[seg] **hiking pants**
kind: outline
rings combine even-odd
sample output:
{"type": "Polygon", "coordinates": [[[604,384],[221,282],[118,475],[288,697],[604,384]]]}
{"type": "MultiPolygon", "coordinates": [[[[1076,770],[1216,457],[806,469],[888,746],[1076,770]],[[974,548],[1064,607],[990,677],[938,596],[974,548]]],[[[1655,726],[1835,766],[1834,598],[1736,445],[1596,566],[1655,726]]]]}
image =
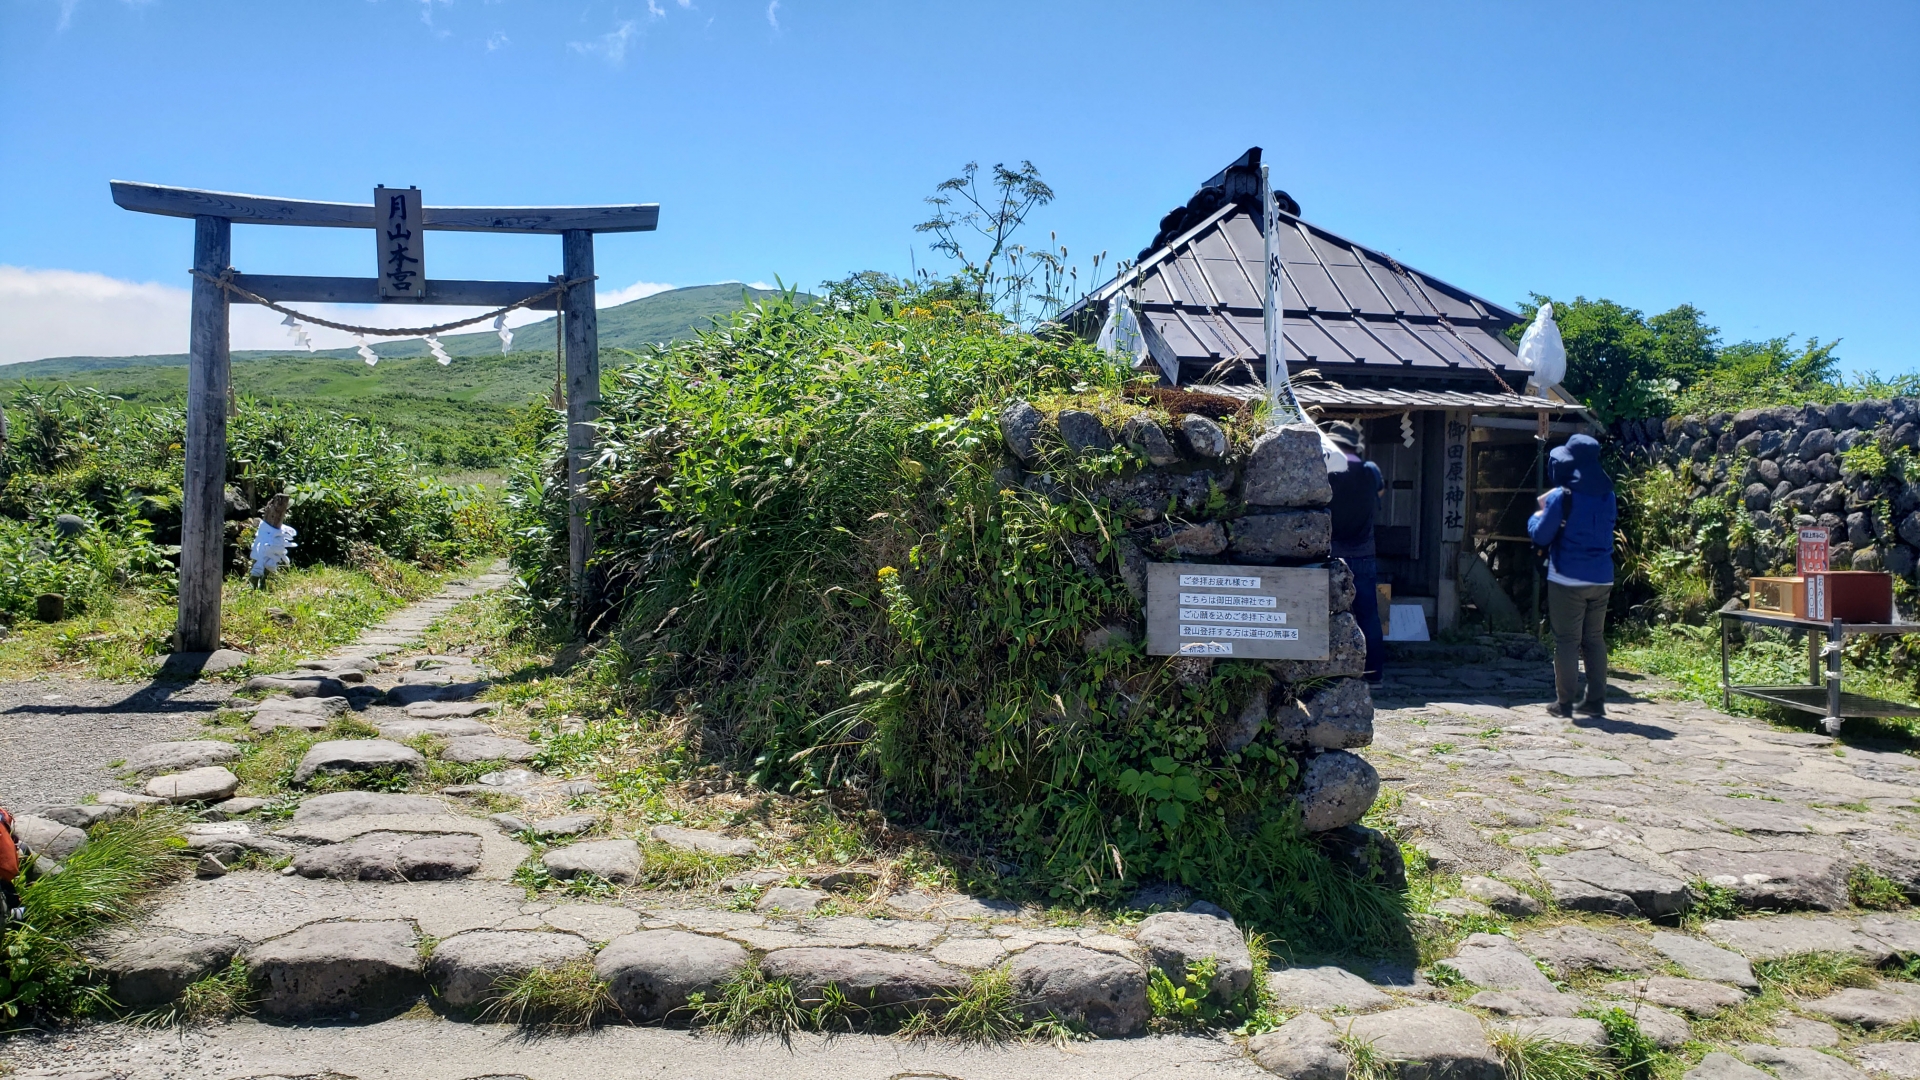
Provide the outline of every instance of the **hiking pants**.
{"type": "Polygon", "coordinates": [[[1377,562],[1374,557],[1354,558],[1350,557],[1345,559],[1353,573],[1356,593],[1350,610],[1361,628],[1366,645],[1365,678],[1372,683],[1382,682],[1384,649],[1377,590],[1378,579],[1377,562]]]}
{"type": "Polygon", "coordinates": [[[1611,588],[1607,585],[1571,586],[1549,581],[1548,586],[1548,612],[1555,640],[1554,664],[1557,700],[1562,707],[1574,707],[1580,663],[1584,658],[1587,677],[1586,696],[1576,706],[1584,710],[1603,711],[1606,691],[1607,654],[1604,636],[1605,620],[1611,588]]]}

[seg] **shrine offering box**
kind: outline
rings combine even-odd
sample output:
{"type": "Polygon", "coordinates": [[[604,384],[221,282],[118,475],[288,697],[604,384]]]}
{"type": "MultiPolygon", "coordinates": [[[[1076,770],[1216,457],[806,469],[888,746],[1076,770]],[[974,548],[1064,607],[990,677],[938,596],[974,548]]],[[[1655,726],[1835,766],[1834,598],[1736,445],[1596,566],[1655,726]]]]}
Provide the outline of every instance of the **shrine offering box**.
{"type": "Polygon", "coordinates": [[[1863,571],[1827,571],[1787,577],[1754,577],[1749,580],[1749,610],[1767,612],[1825,621],[1836,618],[1856,623],[1889,623],[1893,615],[1891,574],[1863,571]]]}

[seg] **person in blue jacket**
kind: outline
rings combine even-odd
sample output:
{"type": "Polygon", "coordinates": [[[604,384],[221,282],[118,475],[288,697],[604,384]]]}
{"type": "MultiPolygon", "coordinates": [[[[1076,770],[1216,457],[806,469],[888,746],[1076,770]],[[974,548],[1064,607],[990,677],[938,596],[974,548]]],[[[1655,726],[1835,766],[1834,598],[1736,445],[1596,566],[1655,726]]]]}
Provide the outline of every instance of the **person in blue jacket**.
{"type": "Polygon", "coordinates": [[[1615,574],[1612,557],[1617,505],[1612,482],[1601,466],[1599,442],[1587,435],[1575,435],[1549,454],[1549,478],[1554,486],[1539,497],[1538,509],[1527,522],[1532,543],[1548,554],[1548,613],[1555,639],[1556,704],[1548,710],[1556,716],[1605,715],[1607,653],[1604,635],[1606,611],[1615,574]],[[1586,675],[1585,696],[1575,704],[1580,661],[1584,660],[1586,675]]]}

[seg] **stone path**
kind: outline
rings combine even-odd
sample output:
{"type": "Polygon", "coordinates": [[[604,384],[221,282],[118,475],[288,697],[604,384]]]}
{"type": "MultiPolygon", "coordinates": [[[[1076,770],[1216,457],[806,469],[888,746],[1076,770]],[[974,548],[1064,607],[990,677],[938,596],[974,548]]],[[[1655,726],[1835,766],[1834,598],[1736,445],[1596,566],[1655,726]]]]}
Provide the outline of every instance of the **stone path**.
{"type": "MultiPolygon", "coordinates": [[[[203,855],[202,875],[165,891],[143,916],[92,943],[124,1001],[156,1005],[238,956],[260,990],[259,1018],[157,1042],[112,1025],[5,1049],[21,1068],[83,1063],[114,1076],[307,1074],[473,1076],[513,1068],[534,1079],[587,1074],[615,1059],[682,1075],[730,1076],[760,1065],[762,1048],[714,1056],[715,1039],[629,1026],[543,1041],[547,1054],[488,1058],[489,1048],[526,1045],[466,1019],[502,975],[590,962],[627,1020],[684,1024],[686,1002],[753,964],[815,1001],[830,983],[867,1008],[911,1008],[966,987],[971,973],[1004,965],[1026,1009],[1071,1020],[1104,1040],[1069,1052],[1030,1046],[991,1058],[862,1037],[846,1061],[804,1052],[779,1068],[797,1075],[1079,1075],[1123,1046],[1128,1074],[1161,1067],[1196,1076],[1340,1077],[1353,1039],[1387,1059],[1426,1062],[1451,1077],[1503,1077],[1500,1039],[1515,1036],[1605,1048],[1599,1012],[1617,1005],[1657,1044],[1699,1061],[1691,1077],[1919,1076],[1920,1046],[1900,1039],[1920,1020],[1920,985],[1893,977],[1893,961],[1920,954],[1920,919],[1852,907],[1849,880],[1863,866],[1920,898],[1920,848],[1910,827],[1920,760],[1898,751],[1789,730],[1627,692],[1651,682],[1624,680],[1605,720],[1549,717],[1550,673],[1533,642],[1499,637],[1402,656],[1379,692],[1369,759],[1384,777],[1390,824],[1432,864],[1415,921],[1429,942],[1451,943],[1425,969],[1358,959],[1272,971],[1268,988],[1293,1019],[1249,1040],[1107,1040],[1145,1030],[1147,973],[1213,957],[1220,1001],[1245,989],[1253,971],[1240,927],[1211,905],[1062,927],[1017,904],[911,891],[863,903],[874,873],[860,867],[763,867],[734,874],[718,893],[642,890],[648,860],[670,847],[764,862],[752,837],[658,825],[644,834],[606,835],[598,785],[534,771],[520,718],[476,700],[490,673],[473,658],[400,656],[404,643],[372,640],[254,683],[269,692],[248,727],[322,727],[347,709],[382,735],[316,743],[299,773],[424,767],[409,739],[434,734],[438,758],[492,763],[481,780],[418,795],[349,791],[305,797],[287,820],[240,799],[209,802],[188,843],[203,855]],[[1812,952],[1843,953],[1885,970],[1862,985],[1788,1001],[1732,1043],[1700,1044],[1704,1024],[1752,1009],[1769,961],[1812,952]],[[589,885],[582,896],[552,889],[529,901],[516,868],[589,885]],[[1715,920],[1682,919],[1705,883],[1725,911],[1715,920]],[[422,1048],[432,1062],[395,1057],[401,1046],[422,1048]],[[348,1027],[286,1027],[319,1020],[351,1020],[348,1027]]],[[[221,743],[186,739],[134,755],[157,772],[144,790],[183,800],[231,795],[221,743]]],[[[94,811],[54,809],[51,830],[94,811]]]]}
{"type": "MultiPolygon", "coordinates": [[[[1851,954],[1877,966],[1920,953],[1920,923],[1908,911],[1866,912],[1852,906],[1848,881],[1866,868],[1920,900],[1919,759],[1894,746],[1777,727],[1687,702],[1659,700],[1659,681],[1616,672],[1606,718],[1555,719],[1543,707],[1553,700],[1551,664],[1522,637],[1402,649],[1376,695],[1375,742],[1365,753],[1399,801],[1382,809],[1402,838],[1424,853],[1445,893],[1422,918],[1440,935],[1467,925],[1507,927],[1509,933],[1466,935],[1446,964],[1467,982],[1446,996],[1512,1024],[1534,1024],[1551,1037],[1577,1041],[1594,1035],[1592,1022],[1574,1016],[1614,1001],[1635,1003],[1643,1030],[1665,1046],[1693,1036],[1689,1024],[1746,1006],[1760,988],[1753,963],[1816,952],[1851,954]],[[1731,916],[1686,929],[1677,916],[1704,884],[1713,886],[1731,916]]],[[[1874,986],[1790,1002],[1773,1020],[1769,1039],[1720,1047],[1691,1076],[1778,1077],[1920,1076],[1920,1045],[1888,1039],[1889,1029],[1920,1013],[1920,985],[1887,977],[1874,986]]]]}

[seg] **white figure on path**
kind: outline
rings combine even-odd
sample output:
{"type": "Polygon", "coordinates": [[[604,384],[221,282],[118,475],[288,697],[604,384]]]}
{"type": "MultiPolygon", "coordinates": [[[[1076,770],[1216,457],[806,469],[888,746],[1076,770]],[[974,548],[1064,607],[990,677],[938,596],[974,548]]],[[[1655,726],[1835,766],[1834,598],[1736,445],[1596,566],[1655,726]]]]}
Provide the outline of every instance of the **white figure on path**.
{"type": "Polygon", "coordinates": [[[274,496],[263,510],[262,519],[256,530],[251,552],[252,558],[250,577],[255,588],[263,587],[265,573],[290,563],[289,550],[295,546],[296,529],[284,522],[291,502],[286,494],[279,494],[274,496]]]}

